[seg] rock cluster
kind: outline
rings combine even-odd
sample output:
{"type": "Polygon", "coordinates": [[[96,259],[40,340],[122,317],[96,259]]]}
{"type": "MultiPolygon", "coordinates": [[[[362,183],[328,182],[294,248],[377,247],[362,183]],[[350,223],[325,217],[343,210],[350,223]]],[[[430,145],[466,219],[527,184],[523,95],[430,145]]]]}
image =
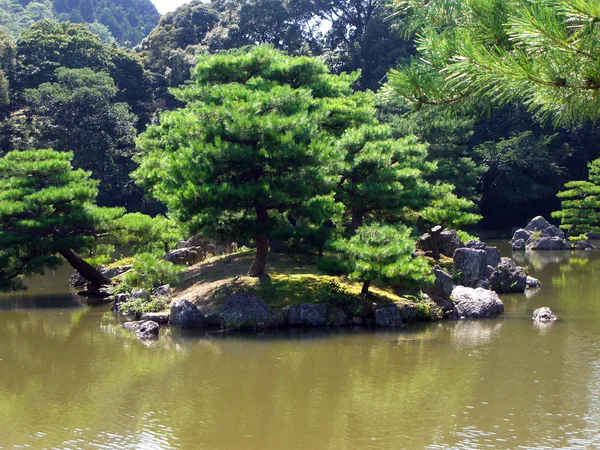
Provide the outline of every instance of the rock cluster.
{"type": "MultiPolygon", "coordinates": [[[[457,248],[465,247],[463,243],[455,230],[448,229],[441,232],[438,236],[438,249],[441,254],[450,257],[452,257],[457,248]]],[[[417,241],[416,246],[417,250],[420,250],[424,252],[426,256],[430,256],[433,251],[432,237],[427,233],[421,236],[417,241]]]]}
{"type": "Polygon", "coordinates": [[[547,323],[556,321],[557,317],[551,309],[547,307],[537,308],[533,313],[532,320],[537,323],[547,323]]]}
{"type": "Polygon", "coordinates": [[[516,230],[510,242],[512,246],[513,250],[561,250],[571,248],[565,239],[565,235],[563,231],[557,227],[552,225],[545,219],[541,216],[537,216],[529,222],[525,228],[516,230]]]}

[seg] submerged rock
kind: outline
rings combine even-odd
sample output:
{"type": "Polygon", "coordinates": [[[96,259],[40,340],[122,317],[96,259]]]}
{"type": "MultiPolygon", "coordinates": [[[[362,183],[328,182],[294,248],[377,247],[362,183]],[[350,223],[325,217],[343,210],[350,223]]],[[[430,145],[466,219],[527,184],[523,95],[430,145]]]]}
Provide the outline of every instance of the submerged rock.
{"type": "Polygon", "coordinates": [[[140,318],[143,321],[153,321],[159,324],[163,325],[168,324],[169,320],[169,313],[167,312],[149,312],[147,313],[143,313],[140,318]]]}
{"type": "Polygon", "coordinates": [[[142,340],[154,339],[158,338],[159,332],[159,324],[153,321],[143,321],[139,327],[136,332],[136,337],[142,340]]]}
{"type": "Polygon", "coordinates": [[[259,329],[281,327],[285,321],[282,313],[276,313],[272,311],[263,299],[258,296],[234,293],[228,299],[220,310],[221,327],[228,329],[250,329],[257,328],[259,329]]]}
{"type": "Polygon", "coordinates": [[[556,321],[557,319],[556,315],[552,312],[550,308],[546,307],[536,309],[533,313],[532,320],[539,323],[546,323],[556,321]]]}
{"type": "Polygon", "coordinates": [[[504,311],[504,305],[496,293],[490,290],[479,288],[475,289],[463,286],[456,286],[452,293],[451,297],[461,318],[489,318],[501,315],[504,311]]]}
{"type": "Polygon", "coordinates": [[[530,288],[540,288],[541,286],[541,282],[537,279],[533,277],[529,276],[527,276],[526,283],[527,287],[530,288]]]}

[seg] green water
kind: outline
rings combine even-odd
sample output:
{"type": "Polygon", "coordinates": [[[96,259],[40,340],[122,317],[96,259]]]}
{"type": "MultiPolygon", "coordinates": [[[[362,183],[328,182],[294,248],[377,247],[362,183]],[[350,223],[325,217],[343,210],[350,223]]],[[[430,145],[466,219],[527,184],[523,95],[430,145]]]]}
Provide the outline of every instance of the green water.
{"type": "Polygon", "coordinates": [[[158,342],[148,346],[136,340],[102,307],[87,307],[79,298],[64,294],[65,272],[34,280],[29,295],[0,297],[0,448],[179,449],[335,449],[466,448],[600,448],[600,252],[575,254],[543,252],[524,262],[545,285],[534,295],[503,296],[507,313],[502,319],[424,324],[392,332],[290,332],[258,336],[206,335],[165,330],[158,342]],[[550,305],[561,320],[549,326],[537,327],[529,320],[533,308],[550,305]]]}

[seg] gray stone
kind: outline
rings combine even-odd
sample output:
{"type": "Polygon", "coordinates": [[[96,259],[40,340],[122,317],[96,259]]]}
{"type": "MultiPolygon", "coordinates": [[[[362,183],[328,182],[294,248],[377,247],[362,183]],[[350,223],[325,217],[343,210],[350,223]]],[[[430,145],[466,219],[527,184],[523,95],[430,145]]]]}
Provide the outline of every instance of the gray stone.
{"type": "Polygon", "coordinates": [[[552,225],[548,227],[541,230],[542,236],[547,237],[557,237],[564,240],[565,236],[564,231],[557,227],[552,225]]]}
{"type": "Polygon", "coordinates": [[[463,248],[459,248],[454,253],[454,269],[455,277],[459,282],[461,284],[467,286],[475,286],[479,279],[483,278],[487,269],[487,254],[484,250],[463,248]]]}
{"type": "Polygon", "coordinates": [[[526,280],[526,284],[528,288],[537,288],[541,287],[541,282],[537,279],[533,277],[529,276],[527,276],[526,280]]]}
{"type": "Polygon", "coordinates": [[[475,289],[463,286],[456,286],[452,293],[452,299],[457,309],[458,313],[461,318],[487,318],[496,317],[504,313],[504,305],[496,293],[490,290],[479,288],[475,289]]]}
{"type": "Polygon", "coordinates": [[[539,230],[540,231],[547,228],[552,226],[546,219],[541,216],[536,216],[535,218],[531,220],[525,228],[526,230],[533,231],[539,230]]]}
{"type": "Polygon", "coordinates": [[[466,248],[477,249],[485,249],[486,245],[482,241],[476,240],[469,240],[465,245],[466,248]]]}
{"type": "Polygon", "coordinates": [[[346,312],[339,308],[326,304],[300,304],[298,305],[292,305],[284,309],[284,316],[287,322],[290,326],[303,327],[350,326],[352,323],[352,319],[346,312]]]}
{"type": "Polygon", "coordinates": [[[213,313],[206,314],[198,308],[199,307],[187,299],[181,299],[174,301],[171,305],[169,320],[171,325],[183,328],[198,329],[202,329],[214,327],[220,325],[220,319],[218,315],[213,313]]]}
{"type": "Polygon", "coordinates": [[[170,252],[166,255],[165,259],[177,265],[192,265],[198,263],[204,259],[204,252],[201,247],[190,247],[186,248],[182,248],[174,250],[170,252]]]}
{"type": "Polygon", "coordinates": [[[519,239],[512,242],[512,250],[518,251],[522,251],[526,249],[526,241],[523,239],[519,239]]]}
{"type": "Polygon", "coordinates": [[[131,321],[123,323],[122,326],[123,328],[131,330],[138,330],[141,326],[144,321],[140,320],[138,321],[131,321]]]}
{"type": "Polygon", "coordinates": [[[484,273],[484,277],[485,279],[489,279],[495,268],[494,266],[488,265],[484,273]]]}
{"type": "Polygon", "coordinates": [[[136,336],[138,339],[145,340],[154,339],[158,338],[159,332],[159,324],[153,321],[143,321],[139,328],[136,332],[136,336]]]}
{"type": "Polygon", "coordinates": [[[136,289],[131,291],[130,296],[133,299],[141,299],[145,301],[149,301],[150,300],[150,296],[146,290],[142,289],[136,289]]]}
{"type": "MultiPolygon", "coordinates": [[[[464,246],[460,238],[455,230],[449,229],[441,232],[438,237],[438,249],[441,254],[451,257],[456,249],[464,246]]],[[[428,233],[424,233],[417,241],[417,248],[426,252],[430,252],[433,250],[432,239],[428,233]]]]}
{"type": "Polygon", "coordinates": [[[533,232],[534,231],[523,229],[519,229],[515,231],[511,240],[511,243],[514,245],[516,241],[523,240],[525,243],[529,239],[533,232]]]}
{"type": "Polygon", "coordinates": [[[150,312],[148,313],[143,313],[140,318],[143,321],[152,321],[162,325],[168,324],[169,320],[169,312],[150,312]]]}
{"type": "Polygon", "coordinates": [[[437,290],[445,296],[449,298],[455,285],[452,276],[446,272],[442,270],[439,266],[434,266],[433,273],[435,277],[434,286],[437,290]]]}
{"type": "Polygon", "coordinates": [[[563,239],[556,237],[543,237],[534,240],[530,238],[527,244],[526,248],[529,250],[561,250],[565,247],[563,239]]]}
{"type": "Polygon", "coordinates": [[[587,232],[589,233],[585,233],[586,237],[589,239],[596,240],[600,240],[600,233],[592,232],[587,232]]]}
{"type": "Polygon", "coordinates": [[[113,304],[111,308],[111,310],[116,312],[120,311],[120,304],[122,303],[130,300],[130,298],[128,294],[117,294],[111,297],[113,297],[113,304]]]}
{"type": "Polygon", "coordinates": [[[516,265],[516,264],[511,258],[501,258],[501,261],[495,269],[489,279],[491,289],[497,292],[503,293],[518,292],[523,292],[527,286],[527,274],[524,268],[516,265]]]}
{"type": "Polygon", "coordinates": [[[122,266],[107,267],[100,270],[101,273],[108,278],[113,278],[122,274],[132,269],[134,267],[131,265],[120,265],[122,266]]]}
{"type": "Polygon", "coordinates": [[[485,246],[484,250],[485,250],[487,257],[487,265],[490,266],[495,267],[500,263],[501,259],[501,257],[500,252],[498,248],[493,246],[485,246]]]}
{"type": "Polygon", "coordinates": [[[378,327],[387,328],[396,328],[403,327],[404,323],[414,322],[417,320],[419,311],[416,305],[405,303],[394,303],[387,305],[378,305],[375,310],[375,323],[378,327]]]}
{"type": "Polygon", "coordinates": [[[533,313],[532,319],[534,322],[543,323],[553,322],[557,320],[556,315],[552,312],[550,308],[546,307],[542,307],[535,310],[533,313]]]}
{"type": "Polygon", "coordinates": [[[72,274],[69,281],[69,285],[72,287],[82,287],[86,285],[87,281],[85,278],[84,279],[76,269],[72,274]]]}
{"type": "Polygon", "coordinates": [[[166,284],[168,285],[163,285],[158,287],[154,290],[154,294],[157,296],[164,297],[169,297],[170,291],[170,285],[166,284]]]}
{"type": "Polygon", "coordinates": [[[223,328],[230,329],[258,329],[273,328],[282,326],[284,322],[283,314],[273,312],[261,297],[254,295],[249,295],[238,293],[233,293],[227,300],[220,310],[221,324],[223,328]]]}
{"type": "Polygon", "coordinates": [[[452,320],[456,320],[459,318],[458,313],[456,307],[452,301],[439,296],[433,295],[429,295],[429,297],[434,304],[441,309],[443,314],[445,318],[452,320]]]}
{"type": "Polygon", "coordinates": [[[575,242],[574,247],[577,250],[592,250],[593,248],[592,244],[587,240],[580,240],[575,242]]]}
{"type": "Polygon", "coordinates": [[[489,289],[490,287],[490,285],[489,280],[485,279],[481,279],[477,282],[476,287],[476,288],[489,289]]]}

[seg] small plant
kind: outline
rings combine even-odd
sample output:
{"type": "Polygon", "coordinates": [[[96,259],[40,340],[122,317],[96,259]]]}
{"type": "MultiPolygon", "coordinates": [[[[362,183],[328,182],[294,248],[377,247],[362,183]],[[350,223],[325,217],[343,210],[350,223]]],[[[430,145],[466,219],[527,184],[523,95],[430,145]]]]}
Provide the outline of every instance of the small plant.
{"type": "Polygon", "coordinates": [[[136,298],[119,304],[119,310],[124,314],[139,317],[144,313],[161,311],[167,308],[167,303],[165,297],[157,297],[149,300],[141,298],[136,298]]]}
{"type": "Polygon", "coordinates": [[[542,235],[542,234],[541,230],[537,229],[535,229],[532,233],[530,237],[530,239],[534,241],[537,240],[541,239],[542,235]]]}
{"type": "Polygon", "coordinates": [[[332,280],[320,288],[318,294],[318,303],[325,303],[338,306],[347,306],[360,300],[360,297],[356,295],[348,293],[340,284],[332,280]]]}
{"type": "Polygon", "coordinates": [[[114,293],[126,293],[130,292],[134,289],[143,289],[149,292],[154,288],[161,285],[174,283],[178,280],[179,274],[183,269],[183,267],[175,265],[167,261],[156,255],[148,253],[142,253],[135,256],[132,269],[124,274],[120,283],[114,289],[114,293]]]}

